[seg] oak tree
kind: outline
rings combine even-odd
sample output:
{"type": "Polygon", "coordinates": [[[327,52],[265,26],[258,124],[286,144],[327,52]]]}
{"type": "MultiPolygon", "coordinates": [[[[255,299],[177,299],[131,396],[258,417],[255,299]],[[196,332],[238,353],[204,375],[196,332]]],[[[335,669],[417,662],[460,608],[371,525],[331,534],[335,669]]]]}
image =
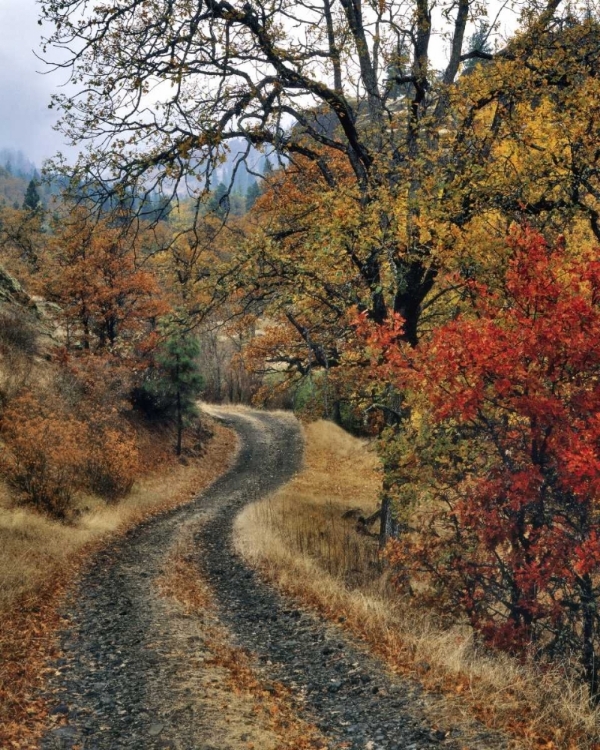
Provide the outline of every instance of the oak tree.
{"type": "MultiPolygon", "coordinates": [[[[207,188],[216,188],[218,166],[231,141],[247,143],[237,160],[247,163],[253,146],[270,148],[282,159],[293,160],[301,156],[315,163],[326,186],[339,189],[339,177],[330,164],[331,153],[344,161],[353,184],[351,198],[362,213],[378,212],[378,232],[362,255],[353,254],[351,245],[343,248],[369,292],[368,312],[374,321],[383,322],[392,310],[405,318],[404,338],[416,344],[421,306],[439,272],[435,249],[439,242],[434,225],[422,232],[423,216],[430,198],[458,188],[457,166],[467,166],[474,124],[483,108],[497,107],[486,131],[494,141],[498,122],[509,118],[513,70],[534,71],[541,85],[563,86],[564,74],[551,75],[555,60],[540,58],[537,51],[571,13],[556,0],[540,8],[536,2],[522,8],[521,33],[506,43],[497,35],[498,17],[489,18],[489,38],[498,44],[495,53],[485,51],[480,39],[467,50],[468,33],[491,9],[465,0],[438,4],[425,0],[357,3],[353,0],[231,2],[227,0],[179,0],[151,3],[140,0],[120,0],[94,5],[74,0],[44,0],[42,18],[56,27],[46,46],[56,48],[55,65],[71,71],[71,80],[81,93],[56,97],[56,104],[63,110],[62,129],[76,143],[90,146],[74,170],[78,190],[103,202],[107,195],[129,190],[150,195],[159,187],[174,196],[186,189],[194,193],[202,179],[207,188]],[[508,68],[497,84],[473,98],[459,119],[453,114],[453,92],[463,63],[474,58],[496,59],[508,68]],[[448,158],[447,132],[453,127],[458,154],[448,158]],[[432,165],[442,161],[448,172],[431,182],[432,165]]],[[[467,197],[455,205],[462,221],[475,210],[476,204],[467,197]]],[[[520,201],[513,194],[508,201],[516,210],[520,201]]]]}
{"type": "Polygon", "coordinates": [[[600,556],[598,491],[600,487],[600,346],[600,268],[595,251],[581,251],[579,259],[570,255],[561,241],[551,248],[539,234],[529,231],[512,239],[509,263],[496,290],[478,285],[475,315],[462,315],[437,329],[424,346],[411,350],[397,343],[397,322],[385,332],[380,327],[370,342],[386,363],[387,374],[407,395],[413,409],[412,423],[398,439],[387,444],[388,464],[395,468],[388,474],[406,532],[392,546],[389,555],[412,590],[431,595],[448,610],[457,606],[489,643],[518,653],[531,649],[550,656],[576,654],[594,700],[600,695],[598,664],[600,621],[598,617],[600,556]]]}

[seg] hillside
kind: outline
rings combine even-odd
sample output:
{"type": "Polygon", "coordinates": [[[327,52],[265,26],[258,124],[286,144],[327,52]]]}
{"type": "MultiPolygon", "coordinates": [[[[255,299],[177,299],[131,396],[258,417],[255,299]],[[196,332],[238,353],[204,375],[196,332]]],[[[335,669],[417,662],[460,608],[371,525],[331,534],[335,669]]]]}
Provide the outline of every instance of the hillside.
{"type": "Polygon", "coordinates": [[[28,747],[48,719],[47,708],[36,691],[43,684],[46,660],[53,653],[55,633],[60,624],[57,605],[93,548],[152,515],[187,501],[227,467],[236,445],[229,432],[206,418],[196,420],[186,431],[182,460],[175,457],[175,430],[167,424],[152,423],[139,416],[116,390],[118,381],[109,378],[106,391],[95,386],[88,372],[64,361],[66,334],[61,322],[62,309],[28,293],[18,280],[0,267],[0,615],[3,625],[0,641],[0,746],[28,747]]]}
{"type": "Polygon", "coordinates": [[[26,189],[29,181],[24,177],[12,174],[4,167],[0,166],[0,206],[8,206],[19,209],[22,205],[26,189]]]}

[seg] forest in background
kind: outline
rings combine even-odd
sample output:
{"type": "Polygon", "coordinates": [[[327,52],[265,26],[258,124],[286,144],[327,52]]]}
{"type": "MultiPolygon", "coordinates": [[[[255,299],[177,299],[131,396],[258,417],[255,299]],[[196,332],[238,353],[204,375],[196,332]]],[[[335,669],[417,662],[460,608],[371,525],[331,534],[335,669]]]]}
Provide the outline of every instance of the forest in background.
{"type": "MultiPolygon", "coordinates": [[[[400,591],[454,619],[468,621],[488,647],[566,665],[582,679],[594,704],[600,693],[600,548],[598,495],[600,491],[600,264],[600,148],[600,26],[595,6],[524,5],[518,32],[503,41],[491,16],[463,0],[446,8],[448,60],[441,72],[432,59],[432,7],[419,0],[405,17],[396,3],[358,5],[344,1],[302,7],[306,40],[286,39],[285,4],[178,3],[153,11],[167,47],[148,47],[150,21],[135,0],[122,14],[98,7],[83,28],[69,16],[76,3],[47,0],[44,15],[57,25],[53,43],[85,38],[90,46],[62,64],[93,78],[109,68],[113,73],[88,101],[59,99],[65,131],[80,142],[110,131],[106,149],[84,154],[75,167],[53,163],[47,174],[61,174],[68,192],[56,205],[3,205],[0,226],[4,263],[32,296],[50,304],[56,345],[48,355],[60,374],[60,397],[27,388],[28,369],[1,387],[5,470],[28,499],[57,514],[67,507],[64,476],[77,488],[82,476],[95,478],[114,499],[127,487],[138,454],[130,419],[170,419],[181,436],[187,410],[177,406],[184,392],[190,406],[201,385],[207,398],[291,407],[306,416],[324,416],[355,432],[378,437],[383,471],[380,538],[400,591]],[[156,78],[177,84],[150,122],[137,117],[156,78]],[[243,191],[235,186],[236,164],[250,165],[251,153],[263,153],[262,173],[243,191]],[[209,74],[222,84],[199,97],[194,80],[209,74]],[[123,59],[111,59],[111,43],[130,31],[123,59]],[[255,78],[232,60],[256,59],[255,78]],[[218,170],[233,150],[237,160],[226,176],[218,170]],[[198,28],[218,36],[217,55],[198,28]]],[[[3,356],[20,357],[32,344],[27,332],[7,320],[3,356]]]]}

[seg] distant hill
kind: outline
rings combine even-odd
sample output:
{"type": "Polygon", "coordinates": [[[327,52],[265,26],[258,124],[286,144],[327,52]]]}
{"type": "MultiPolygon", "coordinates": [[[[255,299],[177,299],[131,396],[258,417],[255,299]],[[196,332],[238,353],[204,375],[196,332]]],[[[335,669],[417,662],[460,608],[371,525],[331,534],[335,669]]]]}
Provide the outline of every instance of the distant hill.
{"type": "Polygon", "coordinates": [[[6,147],[0,149],[0,166],[14,176],[22,178],[28,181],[33,178],[38,178],[39,174],[35,164],[29,160],[27,156],[22,151],[6,147]]]}
{"type": "Polygon", "coordinates": [[[252,185],[260,182],[260,176],[265,174],[272,167],[276,165],[276,158],[273,154],[270,158],[251,146],[247,158],[243,159],[247,149],[247,143],[241,139],[234,139],[229,144],[230,150],[225,160],[216,170],[217,181],[232,187],[234,192],[245,194],[252,185]]]}
{"type": "Polygon", "coordinates": [[[4,166],[0,166],[0,206],[5,206],[21,208],[29,180],[25,177],[17,176],[10,171],[4,166]]]}
{"type": "MultiPolygon", "coordinates": [[[[0,150],[0,206],[6,206],[18,208],[22,207],[27,187],[31,179],[40,180],[40,174],[36,166],[22,151],[3,146],[0,150]]],[[[47,205],[51,196],[57,193],[57,186],[51,186],[38,184],[38,191],[42,199],[43,204],[47,205]]]]}

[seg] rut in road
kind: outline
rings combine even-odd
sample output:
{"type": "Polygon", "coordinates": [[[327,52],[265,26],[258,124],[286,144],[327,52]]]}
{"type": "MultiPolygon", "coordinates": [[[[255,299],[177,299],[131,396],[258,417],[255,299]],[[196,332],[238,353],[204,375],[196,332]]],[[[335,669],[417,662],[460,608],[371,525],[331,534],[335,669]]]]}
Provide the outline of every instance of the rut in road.
{"type": "Polygon", "coordinates": [[[346,639],[336,627],[300,610],[269,587],[235,554],[230,541],[235,514],[246,503],[267,495],[289,479],[301,467],[302,441],[298,423],[288,415],[253,412],[222,416],[240,435],[241,447],[235,466],[192,503],[147,522],[98,555],[78,585],[65,612],[71,624],[62,635],[63,658],[58,662],[48,690],[63,725],[48,732],[42,742],[43,750],[69,749],[94,750],[134,749],[213,750],[248,747],[242,734],[239,744],[215,738],[208,709],[212,690],[219,694],[219,686],[208,681],[202,642],[202,621],[183,616],[158,594],[154,582],[161,574],[165,559],[175,539],[186,529],[195,539],[194,560],[211,584],[222,623],[228,628],[235,643],[257,654],[256,669],[262,680],[276,680],[290,687],[306,717],[322,730],[329,748],[345,747],[390,750],[423,750],[436,747],[461,747],[465,744],[432,730],[420,709],[424,700],[416,686],[387,675],[380,664],[346,639]]]}

